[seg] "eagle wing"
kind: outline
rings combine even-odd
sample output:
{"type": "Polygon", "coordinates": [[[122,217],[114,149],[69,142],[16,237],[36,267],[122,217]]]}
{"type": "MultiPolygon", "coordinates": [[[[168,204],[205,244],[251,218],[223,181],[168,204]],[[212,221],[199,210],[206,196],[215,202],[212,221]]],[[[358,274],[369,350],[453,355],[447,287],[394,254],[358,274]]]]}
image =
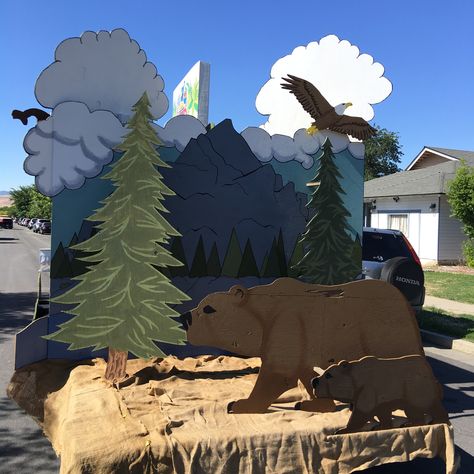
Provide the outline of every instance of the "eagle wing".
{"type": "Polygon", "coordinates": [[[281,78],[287,83],[281,83],[282,88],[288,90],[295,95],[297,99],[303,107],[305,111],[309,113],[314,120],[316,120],[321,116],[334,109],[314,85],[308,81],[298,77],[288,74],[288,78],[281,78]]]}
{"type": "Polygon", "coordinates": [[[351,136],[360,140],[365,140],[371,137],[376,133],[376,129],[374,128],[363,119],[359,117],[354,117],[343,115],[335,124],[329,127],[330,130],[341,133],[351,135],[351,136]]]}

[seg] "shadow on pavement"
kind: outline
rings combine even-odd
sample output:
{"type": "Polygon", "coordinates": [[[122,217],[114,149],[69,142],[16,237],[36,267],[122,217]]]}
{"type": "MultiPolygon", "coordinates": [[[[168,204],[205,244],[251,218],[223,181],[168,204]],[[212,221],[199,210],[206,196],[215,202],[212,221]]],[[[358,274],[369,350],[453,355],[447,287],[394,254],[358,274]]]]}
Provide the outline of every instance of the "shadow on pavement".
{"type": "Polygon", "coordinates": [[[26,427],[24,423],[19,424],[15,422],[16,419],[25,417],[22,410],[18,409],[12,401],[2,397],[0,400],[1,425],[0,430],[0,462],[2,474],[32,473],[39,474],[47,473],[50,474],[59,472],[59,460],[54,453],[49,442],[43,435],[41,428],[35,426],[34,422],[29,423],[26,427]]]}
{"type": "MultiPolygon", "coordinates": [[[[439,458],[429,459],[424,459],[419,458],[407,463],[395,463],[378,466],[362,471],[357,471],[366,474],[446,474],[446,468],[443,460],[439,458]]],[[[474,462],[473,457],[458,447],[456,447],[456,453],[460,455],[461,459],[460,467],[457,472],[457,474],[470,474],[474,473],[474,462]]]]}
{"type": "Polygon", "coordinates": [[[7,335],[11,335],[17,333],[32,321],[35,303],[37,296],[35,292],[31,292],[27,293],[0,293],[0,343],[5,339],[7,335]]]}
{"type": "Polygon", "coordinates": [[[443,404],[450,415],[451,420],[462,417],[474,417],[474,413],[468,414],[465,412],[474,410],[474,398],[463,392],[465,391],[474,390],[474,375],[473,373],[440,360],[427,356],[427,359],[430,364],[437,379],[443,386],[443,404]],[[456,389],[446,385],[456,385],[463,384],[462,390],[456,389]],[[467,388],[466,384],[470,384],[467,388]]]}

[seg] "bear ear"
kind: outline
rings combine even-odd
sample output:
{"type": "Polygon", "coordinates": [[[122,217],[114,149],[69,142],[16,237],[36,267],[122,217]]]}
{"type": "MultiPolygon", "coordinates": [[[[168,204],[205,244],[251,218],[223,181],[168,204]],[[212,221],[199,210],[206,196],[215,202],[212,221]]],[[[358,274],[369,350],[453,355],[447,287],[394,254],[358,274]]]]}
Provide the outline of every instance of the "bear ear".
{"type": "Polygon", "coordinates": [[[229,293],[235,297],[237,304],[241,304],[245,302],[248,296],[248,290],[242,286],[240,285],[235,285],[230,288],[229,293]]]}
{"type": "Polygon", "coordinates": [[[345,369],[349,368],[349,362],[347,360],[344,360],[340,361],[338,365],[342,368],[345,369]]]}

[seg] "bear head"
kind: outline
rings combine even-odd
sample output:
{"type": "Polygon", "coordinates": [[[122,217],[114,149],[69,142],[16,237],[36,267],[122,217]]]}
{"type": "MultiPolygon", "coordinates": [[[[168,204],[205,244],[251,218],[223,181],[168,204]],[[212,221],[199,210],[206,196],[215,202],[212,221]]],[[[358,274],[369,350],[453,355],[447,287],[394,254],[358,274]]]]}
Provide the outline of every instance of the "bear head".
{"type": "Polygon", "coordinates": [[[198,306],[185,315],[180,316],[187,331],[188,341],[194,345],[212,346],[241,355],[259,357],[261,348],[263,331],[262,325],[252,312],[248,304],[249,293],[247,289],[239,285],[235,285],[227,292],[218,292],[210,294],[201,301],[198,306]]]}
{"type": "Polygon", "coordinates": [[[330,366],[320,375],[312,379],[311,383],[313,387],[314,395],[319,398],[331,398],[343,402],[350,402],[354,400],[355,390],[354,382],[352,376],[352,370],[351,365],[348,361],[344,360],[336,364],[330,366]]]}

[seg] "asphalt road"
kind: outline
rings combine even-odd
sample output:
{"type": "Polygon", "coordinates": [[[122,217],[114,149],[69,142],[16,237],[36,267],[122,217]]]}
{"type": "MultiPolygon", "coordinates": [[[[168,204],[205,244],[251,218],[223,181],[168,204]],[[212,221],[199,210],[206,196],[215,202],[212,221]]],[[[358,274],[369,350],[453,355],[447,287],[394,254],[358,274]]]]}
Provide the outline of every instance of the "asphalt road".
{"type": "Polygon", "coordinates": [[[5,474],[15,473],[22,474],[49,474],[59,472],[59,462],[48,440],[43,436],[42,431],[34,421],[6,397],[6,389],[14,369],[14,335],[31,321],[32,317],[38,283],[39,248],[50,248],[50,236],[37,235],[23,227],[17,226],[12,230],[0,229],[0,375],[0,473],[5,474]]]}
{"type": "MultiPolygon", "coordinates": [[[[14,335],[31,321],[37,286],[38,253],[40,248],[50,248],[50,237],[37,235],[23,227],[16,226],[13,230],[0,230],[0,430],[0,472],[4,474],[59,473],[59,462],[50,445],[35,422],[5,396],[6,388],[14,369],[14,335]]],[[[426,353],[437,378],[444,386],[444,404],[448,411],[454,428],[457,451],[461,457],[461,468],[458,472],[462,474],[474,474],[474,357],[451,350],[426,347],[426,353]]],[[[439,460],[428,460],[418,459],[410,463],[380,466],[364,472],[376,474],[402,473],[407,474],[431,474],[444,473],[444,463],[439,460]]]]}

